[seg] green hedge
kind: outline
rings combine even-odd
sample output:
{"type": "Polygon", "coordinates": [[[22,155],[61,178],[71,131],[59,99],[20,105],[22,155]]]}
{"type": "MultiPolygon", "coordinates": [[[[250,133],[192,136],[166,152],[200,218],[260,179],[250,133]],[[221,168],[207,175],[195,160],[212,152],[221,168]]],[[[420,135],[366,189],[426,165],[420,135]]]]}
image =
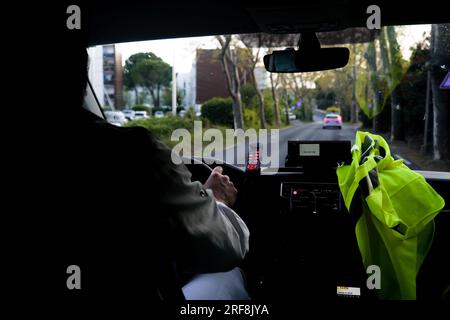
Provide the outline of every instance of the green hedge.
{"type": "Polygon", "coordinates": [[[245,128],[249,128],[258,129],[260,126],[259,116],[256,110],[250,109],[244,109],[244,120],[245,128]]]}
{"type": "Polygon", "coordinates": [[[214,97],[203,104],[201,110],[202,118],[208,120],[210,123],[228,126],[231,128],[233,127],[233,114],[232,105],[233,103],[231,98],[214,97]]]}
{"type": "Polygon", "coordinates": [[[147,106],[143,105],[136,105],[131,108],[131,109],[135,111],[146,111],[149,116],[153,115],[152,114],[152,109],[147,106]]]}
{"type": "Polygon", "coordinates": [[[162,118],[154,118],[134,120],[127,123],[125,126],[129,127],[133,127],[138,126],[143,127],[147,129],[156,137],[167,145],[172,146],[177,143],[170,140],[172,134],[174,130],[180,128],[184,128],[190,131],[194,130],[193,129],[193,121],[178,117],[171,116],[167,116],[162,118]]]}

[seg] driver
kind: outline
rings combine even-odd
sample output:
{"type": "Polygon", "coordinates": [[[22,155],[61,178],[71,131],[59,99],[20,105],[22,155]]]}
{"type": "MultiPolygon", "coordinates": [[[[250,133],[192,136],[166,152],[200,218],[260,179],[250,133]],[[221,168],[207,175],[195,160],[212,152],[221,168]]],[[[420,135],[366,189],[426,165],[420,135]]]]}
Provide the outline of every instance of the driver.
{"type": "MultiPolygon", "coordinates": [[[[148,197],[152,199],[152,215],[150,229],[146,233],[152,233],[155,250],[160,254],[171,256],[163,250],[172,250],[176,259],[176,269],[193,275],[183,287],[183,294],[186,299],[249,299],[242,272],[237,267],[249,250],[249,230],[243,221],[231,208],[235,203],[237,191],[227,175],[223,175],[222,167],[215,167],[204,185],[199,182],[191,182],[191,174],[184,164],[176,165],[171,161],[171,150],[142,128],[119,128],[109,124],[99,117],[81,107],[87,81],[87,65],[88,59],[85,47],[72,45],[63,59],[73,62],[64,64],[64,76],[69,82],[64,88],[65,92],[77,98],[64,101],[72,113],[70,118],[76,120],[73,124],[71,135],[82,152],[97,161],[108,164],[112,159],[125,165],[146,164],[142,174],[147,180],[142,185],[148,189],[148,197]],[[119,152],[111,148],[120,148],[119,152]]],[[[128,217],[122,228],[144,228],[138,219],[133,224],[128,217]]],[[[128,176],[128,189],[141,179],[140,175],[128,176]]],[[[123,207],[127,211],[142,211],[136,204],[132,203],[130,208],[123,207]]],[[[93,184],[96,189],[109,188],[108,183],[93,184]]],[[[93,174],[98,174],[100,168],[92,168],[86,165],[87,172],[92,169],[93,174]]],[[[94,189],[93,185],[85,184],[85,190],[94,189]]],[[[119,203],[115,209],[112,205],[110,212],[119,211],[119,203]]],[[[124,177],[117,176],[117,182],[125,181],[124,177]]],[[[78,174],[74,174],[74,179],[81,179],[78,174]]],[[[85,224],[79,223],[79,228],[85,228],[85,224]]],[[[87,162],[83,158],[79,163],[87,162]]],[[[130,231],[130,238],[135,235],[130,231]]],[[[118,249],[123,244],[116,244],[118,249]]],[[[146,256],[150,253],[139,253],[146,256]]],[[[123,262],[124,268],[129,267],[123,262]]],[[[121,234],[115,234],[119,239],[121,234]]],[[[89,280],[96,281],[96,277],[89,280]]],[[[129,251],[123,250],[129,255],[129,251]]]]}

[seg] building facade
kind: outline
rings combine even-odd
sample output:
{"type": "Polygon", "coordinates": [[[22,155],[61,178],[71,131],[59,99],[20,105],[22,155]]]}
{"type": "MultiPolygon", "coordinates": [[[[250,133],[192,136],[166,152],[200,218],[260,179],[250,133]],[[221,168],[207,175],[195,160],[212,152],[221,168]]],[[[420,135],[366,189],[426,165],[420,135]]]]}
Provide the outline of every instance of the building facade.
{"type": "Polygon", "coordinates": [[[101,106],[103,107],[107,106],[120,111],[124,107],[123,92],[123,70],[121,54],[120,53],[115,45],[105,45],[103,46],[96,46],[88,49],[89,57],[89,78],[101,106]]]}
{"type": "MultiPolygon", "coordinates": [[[[196,86],[195,90],[196,94],[196,103],[201,104],[214,97],[229,97],[228,85],[221,61],[220,60],[220,49],[211,49],[207,50],[203,49],[197,49],[197,55],[195,63],[195,67],[196,73],[195,77],[196,81],[196,86]]],[[[270,87],[269,73],[265,69],[263,65],[257,65],[254,70],[254,74],[257,86],[260,91],[270,87]]],[[[249,82],[251,78],[251,69],[245,67],[240,71],[241,85],[249,82]]]]}

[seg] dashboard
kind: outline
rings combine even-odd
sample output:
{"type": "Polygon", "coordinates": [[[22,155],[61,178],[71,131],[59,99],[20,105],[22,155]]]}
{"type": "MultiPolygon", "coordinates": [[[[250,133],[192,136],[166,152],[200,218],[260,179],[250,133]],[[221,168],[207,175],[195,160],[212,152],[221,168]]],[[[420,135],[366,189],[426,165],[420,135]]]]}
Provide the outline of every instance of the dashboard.
{"type": "MultiPolygon", "coordinates": [[[[367,289],[366,283],[368,275],[362,261],[355,235],[355,226],[358,218],[349,214],[340,193],[335,169],[305,172],[300,168],[284,168],[276,174],[271,174],[247,177],[240,189],[239,206],[236,210],[248,225],[251,233],[250,240],[250,252],[244,262],[243,268],[246,272],[252,297],[259,299],[276,299],[289,300],[293,297],[302,300],[324,299],[329,300],[347,300],[355,297],[337,295],[337,287],[359,288],[360,293],[359,300],[376,300],[375,291],[367,289]]],[[[436,237],[429,258],[418,278],[417,285],[421,292],[437,292],[442,280],[442,272],[436,271],[436,266],[444,265],[445,245],[448,241],[448,227],[449,223],[448,204],[436,219],[436,237]]],[[[447,177],[425,172],[420,172],[438,193],[446,199],[450,197],[447,177]]]]}
{"type": "MultiPolygon", "coordinates": [[[[358,218],[349,213],[342,198],[337,180],[336,167],[331,166],[340,159],[329,160],[333,152],[327,152],[327,164],[307,159],[297,166],[280,168],[275,171],[259,167],[253,156],[249,164],[256,164],[252,168],[261,169],[257,172],[247,172],[231,165],[220,164],[239,190],[236,204],[234,208],[246,223],[250,231],[250,250],[242,265],[247,278],[249,293],[254,299],[267,300],[291,300],[294,296],[296,300],[337,300],[353,298],[355,296],[339,295],[337,287],[356,288],[359,293],[358,298],[364,300],[376,300],[375,293],[366,287],[367,273],[362,261],[355,235],[355,226],[358,218]]],[[[443,265],[442,260],[445,245],[448,241],[447,229],[450,221],[448,214],[440,214],[436,220],[436,237],[444,240],[434,241],[435,250],[438,254],[431,253],[429,259],[418,278],[418,288],[424,288],[421,292],[439,291],[437,286],[443,282],[433,266],[443,265]]],[[[446,199],[450,199],[450,173],[420,172],[437,192],[446,199]]],[[[443,211],[448,213],[448,205],[443,211]]],[[[296,157],[290,157],[291,162],[296,157]]],[[[303,161],[297,157],[296,161],[303,161]]]]}

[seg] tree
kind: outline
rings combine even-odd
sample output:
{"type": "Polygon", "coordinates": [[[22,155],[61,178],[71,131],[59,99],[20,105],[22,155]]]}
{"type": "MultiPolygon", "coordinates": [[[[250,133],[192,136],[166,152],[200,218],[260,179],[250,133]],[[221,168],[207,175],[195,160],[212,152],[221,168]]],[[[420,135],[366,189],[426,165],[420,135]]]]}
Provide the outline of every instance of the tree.
{"type": "Polygon", "coordinates": [[[427,147],[432,145],[432,125],[431,121],[433,117],[431,113],[433,108],[429,108],[430,105],[429,100],[431,88],[427,87],[429,73],[426,67],[427,62],[430,60],[430,49],[429,36],[417,44],[412,53],[409,66],[399,85],[399,93],[400,103],[402,107],[403,119],[404,125],[405,137],[421,135],[425,129],[424,142],[422,149],[425,153],[432,151],[427,147]]]}
{"type": "MultiPolygon", "coordinates": [[[[170,86],[166,88],[163,91],[161,99],[163,104],[163,106],[171,106],[172,104],[172,87],[170,86]]],[[[183,104],[183,102],[184,94],[182,90],[177,90],[177,96],[176,101],[177,107],[182,106],[183,104]]]]}
{"type": "Polygon", "coordinates": [[[234,129],[244,129],[244,121],[243,117],[241,97],[240,92],[240,81],[238,65],[237,56],[236,52],[231,49],[232,35],[227,35],[223,36],[215,36],[221,47],[221,51],[220,58],[223,68],[227,82],[227,88],[230,95],[233,101],[233,111],[234,129]]]}
{"type": "MultiPolygon", "coordinates": [[[[301,74],[289,73],[291,74],[286,74],[285,80],[286,78],[286,84],[287,86],[293,94],[295,98],[295,101],[301,97],[303,97],[303,96],[300,90],[303,86],[303,75],[301,74]],[[299,83],[298,81],[300,81],[300,85],[299,83]]],[[[304,113],[302,119],[303,120],[310,120],[304,118],[304,113]]],[[[290,108],[291,107],[291,103],[289,103],[288,107],[290,108]]],[[[303,108],[307,108],[305,104],[303,108]]]]}
{"type": "Polygon", "coordinates": [[[244,108],[250,107],[254,106],[254,102],[257,94],[255,89],[253,85],[251,84],[243,84],[240,89],[242,103],[244,108]]]}
{"type": "Polygon", "coordinates": [[[271,91],[274,103],[275,124],[278,129],[281,125],[280,120],[280,115],[278,97],[276,88],[278,84],[279,78],[280,77],[276,77],[276,80],[274,80],[274,74],[272,73],[270,73],[270,79],[271,87],[271,91]]]}
{"type": "Polygon", "coordinates": [[[374,133],[379,132],[379,125],[377,116],[381,111],[381,96],[379,79],[377,73],[377,56],[376,52],[375,41],[368,44],[365,56],[368,64],[369,70],[369,80],[372,97],[372,102],[370,110],[371,115],[373,123],[373,127],[372,129],[374,133]]]}
{"type": "Polygon", "coordinates": [[[448,71],[449,73],[450,57],[448,50],[450,47],[450,24],[440,24],[436,25],[432,25],[431,34],[431,68],[430,72],[431,76],[431,84],[433,99],[433,149],[433,158],[436,160],[448,160],[450,155],[450,142],[449,127],[450,123],[449,118],[450,114],[449,110],[450,100],[450,94],[448,90],[443,90],[439,87],[448,71]],[[447,69],[441,68],[445,65],[447,69]]]}
{"type": "Polygon", "coordinates": [[[388,93],[390,93],[391,111],[391,141],[404,139],[403,116],[403,111],[400,104],[399,93],[399,85],[403,76],[402,64],[403,64],[402,54],[397,39],[397,35],[394,26],[389,26],[382,29],[380,33],[380,56],[384,73],[387,79],[387,85],[388,93]]]}
{"type": "Polygon", "coordinates": [[[258,89],[255,73],[256,64],[257,64],[259,60],[259,56],[262,44],[262,34],[257,34],[257,48],[256,54],[253,54],[252,44],[244,37],[241,37],[240,39],[247,49],[248,54],[251,61],[250,66],[251,75],[250,76],[251,82],[257,94],[259,109],[260,125],[261,129],[266,127],[264,100],[263,93],[258,89]]]}
{"type": "Polygon", "coordinates": [[[281,94],[283,103],[285,108],[284,107],[285,119],[285,124],[288,125],[290,124],[289,115],[289,106],[291,101],[290,100],[287,88],[288,87],[287,82],[286,75],[288,75],[284,73],[282,74],[278,74],[278,76],[281,82],[281,94]]]}
{"type": "MultiPolygon", "coordinates": [[[[296,45],[298,41],[298,34],[277,34],[257,33],[255,34],[243,34],[239,35],[239,38],[245,45],[248,49],[256,48],[259,56],[261,48],[265,47],[268,51],[268,53],[272,53],[272,48],[277,47],[283,47],[296,45]]],[[[274,112],[275,120],[275,124],[277,127],[281,127],[280,114],[280,107],[279,105],[280,101],[277,88],[279,84],[280,80],[286,84],[286,78],[282,75],[275,75],[270,72],[270,80],[274,112]]],[[[259,90],[257,90],[260,95],[259,100],[259,108],[260,122],[265,122],[264,94],[259,90]]],[[[288,107],[287,100],[288,96],[287,91],[283,86],[281,89],[281,102],[285,101],[286,123],[289,123],[288,107]]],[[[253,61],[257,61],[254,58],[253,61]]]]}
{"type": "Polygon", "coordinates": [[[135,104],[140,104],[144,102],[140,99],[140,97],[138,88],[138,84],[136,84],[131,74],[131,71],[134,65],[135,65],[140,61],[146,58],[148,56],[144,53],[138,53],[131,56],[126,60],[123,73],[124,73],[124,85],[127,90],[134,90],[135,96],[135,104]]]}
{"type": "Polygon", "coordinates": [[[356,66],[358,65],[358,57],[359,59],[359,63],[361,63],[360,55],[358,49],[362,46],[356,46],[358,45],[354,44],[353,43],[352,48],[351,60],[352,68],[351,80],[352,94],[350,110],[350,122],[355,124],[358,120],[358,109],[356,92],[357,80],[357,74],[356,70],[357,70],[356,66]]]}
{"type": "Polygon", "coordinates": [[[125,64],[124,79],[126,86],[136,88],[140,86],[147,89],[151,95],[154,106],[159,108],[160,104],[160,93],[162,88],[167,86],[170,84],[172,75],[171,74],[172,70],[171,66],[151,52],[145,53],[138,53],[131,56],[127,60],[125,64]]]}

